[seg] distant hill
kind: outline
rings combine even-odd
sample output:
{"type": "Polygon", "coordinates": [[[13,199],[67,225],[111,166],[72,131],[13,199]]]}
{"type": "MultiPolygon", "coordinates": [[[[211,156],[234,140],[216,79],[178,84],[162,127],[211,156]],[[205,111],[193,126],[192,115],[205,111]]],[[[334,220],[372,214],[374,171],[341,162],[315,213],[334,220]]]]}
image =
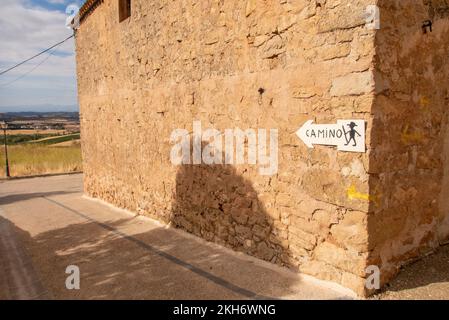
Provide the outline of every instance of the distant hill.
{"type": "Polygon", "coordinates": [[[72,120],[79,121],[79,112],[66,112],[62,111],[58,112],[37,112],[29,111],[27,112],[0,112],[0,121],[25,120],[23,119],[30,120],[36,120],[40,119],[43,120],[50,119],[63,118],[72,120]]]}
{"type": "Polygon", "coordinates": [[[0,106],[0,113],[19,112],[32,112],[36,113],[36,112],[40,113],[45,112],[43,113],[50,112],[76,112],[80,111],[78,105],[34,105],[32,106],[0,106]]]}

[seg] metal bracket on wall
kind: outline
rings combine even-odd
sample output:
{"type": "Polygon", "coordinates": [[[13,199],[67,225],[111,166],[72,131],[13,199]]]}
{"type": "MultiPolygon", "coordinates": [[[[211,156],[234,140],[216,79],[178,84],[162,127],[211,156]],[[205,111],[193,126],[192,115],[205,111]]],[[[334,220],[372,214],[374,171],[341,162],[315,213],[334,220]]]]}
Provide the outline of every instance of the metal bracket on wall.
{"type": "Polygon", "coordinates": [[[429,31],[432,32],[432,26],[433,24],[431,20],[425,20],[422,25],[422,29],[424,34],[427,34],[427,28],[429,28],[429,31]]]}

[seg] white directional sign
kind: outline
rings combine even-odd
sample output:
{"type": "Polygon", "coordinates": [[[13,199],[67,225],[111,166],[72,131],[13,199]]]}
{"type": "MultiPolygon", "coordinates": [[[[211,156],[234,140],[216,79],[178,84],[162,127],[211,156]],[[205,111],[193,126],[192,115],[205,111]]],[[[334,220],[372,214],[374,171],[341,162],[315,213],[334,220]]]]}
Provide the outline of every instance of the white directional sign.
{"type": "Polygon", "coordinates": [[[356,152],[365,152],[365,120],[337,120],[337,124],[314,124],[312,120],[308,120],[296,133],[298,136],[309,148],[313,148],[313,145],[322,145],[337,146],[337,150],[341,151],[356,152]]]}

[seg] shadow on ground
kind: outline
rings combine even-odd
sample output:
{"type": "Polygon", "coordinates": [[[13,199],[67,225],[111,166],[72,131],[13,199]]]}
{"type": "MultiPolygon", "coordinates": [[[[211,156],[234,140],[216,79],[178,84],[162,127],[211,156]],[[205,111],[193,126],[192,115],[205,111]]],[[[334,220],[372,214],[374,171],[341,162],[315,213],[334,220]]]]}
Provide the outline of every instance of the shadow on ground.
{"type": "Polygon", "coordinates": [[[33,262],[41,283],[53,297],[59,299],[233,299],[264,298],[293,294],[295,290],[289,290],[292,279],[287,278],[273,280],[273,271],[265,267],[259,267],[253,263],[243,263],[239,258],[198,243],[198,239],[188,238],[172,230],[157,228],[147,232],[126,237],[119,231],[113,231],[119,228],[126,229],[135,219],[123,219],[101,223],[93,221],[70,225],[63,228],[42,233],[33,238],[26,232],[14,226],[15,230],[33,262]],[[67,275],[65,271],[68,265],[79,266],[81,274],[81,290],[68,290],[64,287],[67,275]],[[262,292],[268,295],[257,294],[262,292]]]}
{"type": "Polygon", "coordinates": [[[17,194],[13,194],[1,197],[0,198],[0,205],[5,205],[10,204],[21,201],[25,201],[30,200],[41,197],[48,197],[60,195],[64,195],[78,193],[80,192],[72,191],[53,191],[51,192],[37,192],[29,193],[17,194]]]}

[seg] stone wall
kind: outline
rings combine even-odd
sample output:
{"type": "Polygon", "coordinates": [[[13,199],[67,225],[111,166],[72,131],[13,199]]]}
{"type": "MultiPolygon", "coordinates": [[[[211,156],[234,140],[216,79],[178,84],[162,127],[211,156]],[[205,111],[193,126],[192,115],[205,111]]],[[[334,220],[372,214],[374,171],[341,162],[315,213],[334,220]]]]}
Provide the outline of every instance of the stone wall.
{"type": "MultiPolygon", "coordinates": [[[[412,56],[417,51],[410,46],[406,62],[396,62],[385,50],[401,39],[389,28],[376,37],[376,31],[366,28],[364,14],[370,0],[162,1],[132,0],[132,17],[118,24],[118,2],[106,0],[83,21],[76,35],[79,96],[80,102],[85,193],[122,207],[150,216],[227,247],[328,280],[338,282],[364,295],[365,268],[368,262],[390,263],[403,258],[395,253],[383,260],[385,249],[398,234],[388,223],[393,221],[392,212],[405,219],[411,208],[400,207],[414,197],[418,206],[435,214],[438,205],[418,197],[420,190],[410,185],[425,177],[429,183],[427,194],[439,195],[436,176],[441,177],[442,169],[414,168],[421,176],[409,170],[410,160],[421,166],[439,166],[433,159],[442,157],[436,143],[420,150],[413,144],[382,144],[396,128],[399,137],[404,130],[402,117],[416,97],[406,90],[397,89],[397,98],[391,99],[379,85],[398,75],[390,69],[404,63],[414,64],[412,56]],[[173,129],[184,128],[191,131],[194,120],[201,121],[202,127],[223,131],[228,128],[279,129],[279,170],[274,176],[261,176],[256,165],[172,165],[170,136],[173,129]],[[304,122],[329,123],[346,118],[366,119],[368,152],[364,154],[339,152],[331,147],[318,146],[309,150],[294,133],[304,122]],[[390,174],[402,171],[408,180],[405,188],[391,182],[390,174]],[[374,74],[383,79],[375,87],[374,74]],[[402,196],[402,201],[391,202],[393,196],[402,196]],[[379,127],[371,135],[373,120],[379,127]],[[391,229],[385,235],[381,232],[386,226],[391,229]],[[379,51],[375,61],[375,42],[379,51]]],[[[410,125],[406,132],[412,134],[419,123],[410,111],[410,125]]],[[[430,112],[426,127],[429,133],[438,134],[428,125],[439,119],[430,112]]],[[[414,77],[404,68],[401,72],[410,84],[414,77]]],[[[400,15],[399,8],[384,5],[389,12],[400,15]]],[[[414,229],[404,221],[404,234],[408,234],[414,229]]],[[[446,24],[441,23],[429,39],[435,37],[446,24]]],[[[422,83],[432,89],[425,80],[423,70],[422,83]]],[[[401,237],[397,241],[403,243],[408,237],[401,237]]],[[[441,99],[437,107],[442,112],[441,99]]]]}
{"type": "Polygon", "coordinates": [[[398,270],[401,265],[429,252],[449,238],[449,139],[448,114],[449,92],[449,1],[441,0],[426,0],[422,1],[408,0],[383,0],[378,3],[381,14],[381,28],[376,35],[376,77],[376,95],[372,111],[373,117],[369,155],[370,195],[378,199],[377,203],[371,203],[368,224],[370,254],[369,264],[381,266],[382,283],[387,282],[398,270]],[[425,34],[422,27],[426,20],[432,20],[432,33],[427,26],[425,34]]]}

